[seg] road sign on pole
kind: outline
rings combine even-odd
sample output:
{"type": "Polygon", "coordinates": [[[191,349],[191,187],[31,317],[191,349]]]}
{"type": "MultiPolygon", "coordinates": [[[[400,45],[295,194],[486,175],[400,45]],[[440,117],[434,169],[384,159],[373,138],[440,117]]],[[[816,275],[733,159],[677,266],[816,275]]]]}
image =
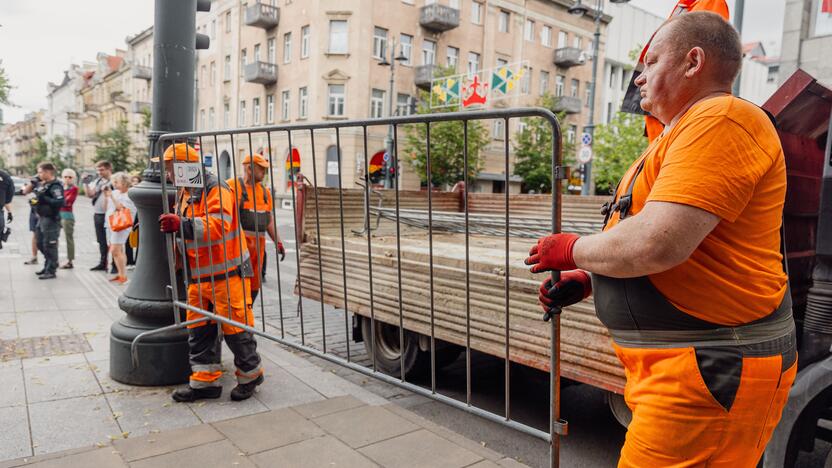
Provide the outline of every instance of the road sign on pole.
{"type": "Polygon", "coordinates": [[[592,159],[593,153],[592,155],[592,150],[591,146],[584,145],[579,149],[578,160],[583,164],[588,164],[592,159]]]}
{"type": "Polygon", "coordinates": [[[584,146],[588,146],[592,144],[592,135],[587,132],[583,132],[581,138],[581,144],[584,146]]]}

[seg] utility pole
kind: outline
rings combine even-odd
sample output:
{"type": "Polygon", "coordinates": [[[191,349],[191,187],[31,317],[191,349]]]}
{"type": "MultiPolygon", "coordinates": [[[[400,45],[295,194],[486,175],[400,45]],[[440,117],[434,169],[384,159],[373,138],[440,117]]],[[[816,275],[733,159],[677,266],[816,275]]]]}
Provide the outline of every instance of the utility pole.
{"type": "MultiPolygon", "coordinates": [[[[169,267],[166,256],[158,254],[165,251],[165,239],[158,229],[158,218],[162,212],[162,177],[160,165],[149,161],[150,156],[161,155],[164,149],[157,146],[158,138],[165,133],[189,131],[193,130],[194,98],[194,71],[195,49],[208,48],[208,36],[196,33],[196,11],[210,11],[210,0],[155,0],[154,25],[154,51],[152,121],[149,142],[148,164],[143,174],[143,181],[127,193],[137,206],[140,226],[140,245],[135,274],[124,294],[118,300],[119,306],[127,315],[112,325],[110,341],[110,375],[116,381],[134,385],[169,385],[187,382],[189,373],[187,330],[181,329],[158,335],[137,345],[138,365],[133,367],[130,345],[138,334],[174,323],[174,310],[169,292],[169,267]]],[[[174,190],[169,190],[169,204],[173,205],[174,190]]]]}
{"type": "MultiPolygon", "coordinates": [[[[388,117],[394,116],[393,107],[395,88],[395,67],[397,61],[406,61],[409,59],[401,52],[397,57],[395,54],[397,42],[392,38],[392,46],[389,53],[389,62],[387,51],[383,51],[382,61],[378,64],[381,66],[389,66],[390,68],[388,107],[388,117]]],[[[386,160],[384,162],[385,173],[384,174],[384,188],[393,188],[393,181],[391,171],[393,160],[393,147],[394,143],[393,138],[393,126],[389,124],[387,135],[385,139],[386,160]]],[[[398,177],[398,168],[395,168],[396,172],[396,177],[398,177]]]]}

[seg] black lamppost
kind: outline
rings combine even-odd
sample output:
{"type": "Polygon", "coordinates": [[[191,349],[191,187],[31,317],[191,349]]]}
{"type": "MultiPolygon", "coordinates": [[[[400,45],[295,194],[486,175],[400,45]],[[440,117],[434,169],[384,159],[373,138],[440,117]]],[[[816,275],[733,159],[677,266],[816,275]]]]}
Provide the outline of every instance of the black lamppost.
{"type": "MultiPolygon", "coordinates": [[[[591,9],[587,6],[583,4],[581,0],[576,0],[574,4],[568,10],[569,13],[576,16],[583,16],[587,14],[592,14],[594,19],[595,29],[593,40],[592,67],[592,75],[589,100],[590,107],[587,124],[584,131],[594,138],[594,118],[598,63],[601,21],[604,15],[604,0],[596,0],[595,8],[591,9]]],[[[592,162],[591,160],[583,165],[584,182],[581,191],[582,195],[590,195],[592,183],[592,162]]],[[[608,0],[612,3],[626,3],[630,0],[608,0]]]]}
{"type": "MultiPolygon", "coordinates": [[[[399,54],[394,57],[397,43],[393,39],[389,54],[390,60],[387,59],[388,54],[386,50],[382,50],[382,61],[378,64],[381,66],[389,66],[390,68],[388,107],[388,116],[393,116],[393,104],[395,84],[395,66],[396,62],[405,62],[409,60],[400,48],[399,54]]],[[[384,188],[392,188],[393,186],[391,166],[393,162],[393,126],[389,124],[387,135],[385,139],[385,149],[387,157],[384,163],[385,172],[384,175],[384,188]]],[[[396,177],[398,177],[398,168],[396,168],[396,177]]]]}
{"type": "MultiPolygon", "coordinates": [[[[139,250],[135,273],[123,295],[118,298],[119,306],[127,315],[112,325],[110,340],[110,377],[120,382],[136,385],[168,385],[186,382],[190,372],[188,358],[187,330],[183,329],[152,335],[137,345],[138,364],[134,366],[131,355],[131,343],[141,333],[174,323],[174,310],[169,293],[170,271],[166,255],[165,239],[158,229],[158,218],[162,211],[162,179],[159,165],[148,160],[153,154],[160,154],[163,149],[156,146],[161,134],[193,130],[194,100],[194,73],[195,49],[208,48],[208,36],[196,33],[195,19],[196,11],[210,11],[210,0],[156,0],[154,18],[154,52],[152,117],[147,168],[139,185],[130,189],[129,195],[138,209],[140,232],[139,250]]],[[[169,190],[169,204],[173,204],[174,190],[169,190]]]]}

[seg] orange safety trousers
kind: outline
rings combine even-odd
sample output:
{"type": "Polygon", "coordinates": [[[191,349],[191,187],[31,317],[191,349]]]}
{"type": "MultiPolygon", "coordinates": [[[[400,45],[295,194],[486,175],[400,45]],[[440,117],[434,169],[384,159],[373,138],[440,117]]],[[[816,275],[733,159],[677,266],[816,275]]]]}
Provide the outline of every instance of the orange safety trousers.
{"type": "Polygon", "coordinates": [[[633,414],[618,464],[619,468],[688,467],[739,468],[756,466],[780,417],[796,374],[797,359],[783,371],[781,355],[761,357],[742,356],[739,384],[732,402],[726,409],[711,392],[701,373],[694,348],[633,348],[614,345],[616,353],[624,366],[627,380],[624,397],[633,414]]]}
{"type": "Polygon", "coordinates": [[[250,279],[251,289],[253,291],[259,291],[261,287],[261,277],[263,273],[260,256],[266,257],[266,244],[265,233],[260,233],[259,242],[257,236],[246,234],[245,237],[247,247],[254,274],[250,279]],[[258,247],[259,249],[259,256],[258,253],[258,247]]]}
{"type": "MultiPolygon", "coordinates": [[[[193,283],[188,286],[188,304],[201,309],[213,312],[220,316],[229,318],[237,322],[250,326],[254,326],[254,318],[251,306],[249,278],[242,278],[238,276],[232,276],[226,279],[218,279],[212,282],[206,281],[199,283],[193,283]]],[[[192,373],[190,378],[192,387],[209,386],[217,381],[223,375],[216,350],[217,358],[198,363],[192,362],[192,373]]],[[[236,336],[247,332],[241,328],[222,323],[221,327],[227,341],[236,336]]],[[[216,321],[207,319],[202,322],[188,326],[189,329],[203,329],[203,327],[216,327],[216,321]]],[[[186,320],[195,320],[205,316],[189,310],[186,313],[186,320]]],[[[258,366],[256,374],[262,373],[258,366]]],[[[241,372],[238,368],[238,377],[241,372]]],[[[216,347],[221,343],[217,342],[216,347]]]]}

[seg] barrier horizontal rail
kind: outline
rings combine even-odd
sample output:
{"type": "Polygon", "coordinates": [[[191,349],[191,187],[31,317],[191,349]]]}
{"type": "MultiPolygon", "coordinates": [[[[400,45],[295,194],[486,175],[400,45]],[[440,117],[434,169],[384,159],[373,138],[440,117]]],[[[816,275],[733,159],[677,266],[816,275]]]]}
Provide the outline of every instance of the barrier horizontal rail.
{"type": "MultiPolygon", "coordinates": [[[[198,143],[200,167],[204,167],[206,146],[210,146],[217,159],[221,140],[231,151],[225,152],[230,173],[220,174],[234,185],[233,200],[223,195],[224,181],[216,180],[219,206],[205,208],[212,190],[177,189],[177,201],[173,208],[193,226],[200,226],[199,235],[187,240],[183,226],[177,234],[168,235],[166,247],[175,317],[175,324],[140,334],[133,343],[133,362],[138,362],[136,343],[150,335],[210,321],[216,322],[217,336],[222,336],[223,325],[234,327],[444,403],[546,441],[550,443],[550,466],[559,466],[559,437],[567,433],[567,422],[560,420],[560,321],[557,313],[550,322],[549,355],[549,432],[515,421],[511,415],[511,363],[510,244],[512,238],[529,238],[560,231],[560,190],[552,190],[551,220],[523,218],[512,222],[509,203],[510,139],[504,137],[505,215],[471,215],[469,205],[469,130],[472,121],[501,120],[507,132],[511,119],[537,117],[549,122],[552,134],[551,163],[552,188],[564,176],[561,167],[561,131],[555,116],[546,108],[449,113],[197,132],[170,133],[160,136],[154,154],[159,155],[162,149],[178,143],[198,143]],[[503,415],[477,407],[472,403],[470,237],[476,234],[504,237],[504,322],[492,324],[503,327],[504,392],[505,406],[503,415]],[[277,283],[279,326],[267,323],[280,334],[267,332],[264,279],[267,252],[259,240],[277,232],[275,203],[262,200],[259,208],[255,178],[238,177],[238,154],[255,154],[254,140],[265,140],[272,199],[275,193],[274,161],[284,161],[273,157],[273,137],[287,141],[290,155],[286,163],[293,218],[292,228],[297,248],[295,262],[297,277],[294,286],[301,339],[288,339],[285,309],[294,300],[283,296],[278,242],[273,243],[277,283]],[[465,197],[461,213],[451,214],[434,210],[434,190],[427,189],[427,210],[402,209],[400,205],[399,132],[403,128],[410,132],[416,126],[424,125],[427,187],[433,187],[431,126],[443,122],[459,122],[462,128],[465,197]],[[434,232],[450,231],[465,234],[465,314],[466,400],[461,401],[437,392],[437,320],[435,302],[438,287],[434,281],[434,232]],[[338,220],[342,282],[328,284],[342,295],[338,303],[343,312],[345,357],[327,347],[327,313],[325,309],[324,272],[321,249],[308,254],[301,265],[302,244],[304,240],[303,210],[315,209],[315,245],[321,246],[321,214],[317,195],[313,207],[306,206],[307,199],[297,187],[307,182],[313,190],[319,187],[315,138],[326,132],[335,143],[332,161],[327,147],[327,178],[331,163],[337,164],[338,220]],[[428,240],[428,313],[429,330],[430,388],[407,381],[405,357],[405,317],[403,305],[402,224],[426,228],[428,240]],[[367,306],[349,304],[356,297],[348,280],[354,272],[352,257],[348,272],[344,192],[344,164],[342,152],[342,132],[347,130],[363,151],[363,162],[356,185],[363,189],[363,230],[351,230],[351,235],[366,237],[367,306]],[[374,299],[374,255],[371,216],[377,229],[380,218],[395,222],[398,326],[378,320],[374,299]],[[396,209],[382,207],[380,192],[370,188],[369,128],[387,127],[389,166],[396,169],[392,182],[396,209]],[[220,305],[233,314],[232,271],[245,276],[243,267],[250,259],[255,266],[252,279],[256,280],[262,330],[225,316],[216,310],[220,305]],[[399,376],[389,375],[379,370],[378,353],[377,331],[390,326],[397,328],[399,345],[399,376]],[[363,337],[372,354],[369,368],[355,362],[349,336],[350,314],[369,324],[370,336],[363,337]],[[317,296],[320,307],[321,350],[306,343],[304,299],[317,296]],[[293,138],[311,142],[312,180],[295,172],[293,138]],[[261,227],[259,217],[248,234],[253,236],[254,249],[240,230],[242,212],[270,213],[272,218],[261,227]],[[302,276],[317,274],[318,291],[304,291],[302,276]],[[252,193],[251,208],[242,208],[241,194],[252,193]],[[176,274],[177,252],[185,275],[176,274]],[[221,225],[220,239],[212,239],[211,231],[221,225]],[[197,318],[181,321],[181,310],[197,318]],[[187,300],[183,300],[179,282],[184,282],[187,300]],[[210,298],[203,293],[210,281],[210,298]],[[218,292],[227,302],[217,304],[218,292]],[[210,212],[196,214],[198,206],[210,212]],[[307,265],[318,261],[312,270],[307,265]]],[[[173,212],[168,200],[169,184],[163,176],[163,213],[173,212]]],[[[248,280],[241,280],[243,298],[255,295],[248,280]]],[[[570,228],[593,230],[592,223],[578,223],[570,228]]],[[[255,307],[245,304],[246,316],[255,307]]]]}

